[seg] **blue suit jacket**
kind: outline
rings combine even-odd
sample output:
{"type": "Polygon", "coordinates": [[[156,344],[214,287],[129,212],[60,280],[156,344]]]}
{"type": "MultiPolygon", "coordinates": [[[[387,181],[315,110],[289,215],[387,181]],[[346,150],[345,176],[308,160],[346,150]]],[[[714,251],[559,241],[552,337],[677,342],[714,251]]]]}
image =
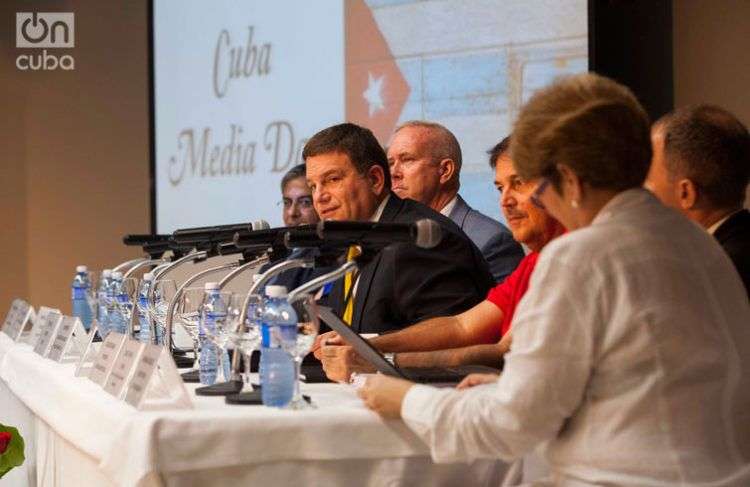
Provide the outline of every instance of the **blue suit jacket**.
{"type": "Polygon", "coordinates": [[[480,250],[487,263],[496,282],[501,282],[514,271],[525,255],[521,245],[514,240],[508,228],[501,223],[471,208],[460,195],[457,195],[457,201],[449,216],[451,220],[459,226],[480,250]]]}

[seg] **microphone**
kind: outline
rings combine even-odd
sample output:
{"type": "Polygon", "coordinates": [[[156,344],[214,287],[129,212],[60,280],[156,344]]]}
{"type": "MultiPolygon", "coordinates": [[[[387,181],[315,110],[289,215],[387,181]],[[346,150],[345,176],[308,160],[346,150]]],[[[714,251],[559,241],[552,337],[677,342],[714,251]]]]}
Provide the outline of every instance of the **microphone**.
{"type": "Polygon", "coordinates": [[[291,231],[315,232],[315,225],[302,225],[295,227],[264,228],[248,232],[236,232],[233,237],[233,242],[236,247],[241,248],[283,248],[287,247],[285,243],[285,235],[291,231]]]}
{"type": "Polygon", "coordinates": [[[442,230],[438,223],[430,219],[422,219],[412,223],[390,223],[347,221],[322,221],[317,224],[315,234],[311,233],[309,229],[301,228],[290,229],[284,241],[288,247],[308,247],[361,245],[365,247],[377,248],[384,247],[397,242],[408,242],[413,243],[422,248],[429,249],[435,247],[442,239],[442,230]]]}
{"type": "Polygon", "coordinates": [[[159,242],[168,242],[172,235],[154,234],[128,234],[123,237],[123,243],[127,246],[142,246],[148,244],[153,244],[159,242]]]}
{"type": "Polygon", "coordinates": [[[220,243],[231,242],[234,234],[238,232],[242,233],[271,227],[265,220],[257,220],[251,223],[236,224],[178,229],[172,235],[173,240],[177,243],[182,245],[191,244],[216,244],[220,243]]]}

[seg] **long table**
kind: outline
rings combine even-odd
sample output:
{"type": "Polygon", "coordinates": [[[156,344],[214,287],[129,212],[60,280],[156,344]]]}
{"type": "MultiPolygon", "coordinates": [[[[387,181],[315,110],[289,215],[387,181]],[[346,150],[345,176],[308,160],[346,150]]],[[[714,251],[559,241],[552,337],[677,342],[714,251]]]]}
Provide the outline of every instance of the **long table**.
{"type": "Polygon", "coordinates": [[[311,397],[316,409],[293,412],[260,406],[229,406],[222,398],[197,396],[189,386],[195,408],[188,410],[139,411],[109,395],[88,379],[74,376],[74,365],[56,363],[36,355],[28,345],[14,343],[0,332],[0,422],[19,427],[27,443],[25,465],[3,477],[3,485],[105,486],[340,485],[404,486],[425,485],[513,485],[519,475],[518,464],[512,468],[500,461],[478,461],[471,464],[433,464],[427,448],[401,421],[384,420],[365,408],[350,386],[338,384],[302,384],[303,392],[311,397]]]}

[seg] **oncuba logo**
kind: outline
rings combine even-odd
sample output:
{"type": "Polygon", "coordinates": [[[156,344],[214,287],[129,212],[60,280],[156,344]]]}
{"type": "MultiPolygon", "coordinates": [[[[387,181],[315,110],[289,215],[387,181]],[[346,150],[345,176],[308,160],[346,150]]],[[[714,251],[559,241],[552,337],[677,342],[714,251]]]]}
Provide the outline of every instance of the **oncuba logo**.
{"type": "Polygon", "coordinates": [[[20,54],[16,60],[16,67],[20,70],[55,70],[59,68],[63,70],[71,70],[75,68],[73,55],[66,54],[59,56],[48,52],[46,48],[74,48],[75,41],[74,13],[48,12],[16,12],[16,48],[27,48],[42,49],[42,53],[30,54],[20,54]]]}

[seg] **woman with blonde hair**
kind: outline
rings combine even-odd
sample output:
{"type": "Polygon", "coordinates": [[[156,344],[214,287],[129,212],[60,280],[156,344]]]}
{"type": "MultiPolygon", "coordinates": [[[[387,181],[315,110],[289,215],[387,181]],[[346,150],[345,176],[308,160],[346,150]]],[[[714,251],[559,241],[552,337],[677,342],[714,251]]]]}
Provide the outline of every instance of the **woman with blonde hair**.
{"type": "Polygon", "coordinates": [[[700,228],[660,203],[641,186],[648,171],[651,153],[648,116],[630,91],[613,81],[591,73],[563,79],[535,94],[522,110],[513,130],[511,153],[520,177],[537,185],[533,198],[570,231],[543,248],[527,292],[513,318],[514,339],[501,376],[470,377],[468,390],[438,389],[382,376],[371,377],[359,392],[367,405],[387,417],[402,417],[408,426],[428,444],[435,461],[468,461],[478,458],[519,458],[544,442],[553,482],[558,485],[750,485],[750,307],[740,279],[720,246],[700,228]]]}

